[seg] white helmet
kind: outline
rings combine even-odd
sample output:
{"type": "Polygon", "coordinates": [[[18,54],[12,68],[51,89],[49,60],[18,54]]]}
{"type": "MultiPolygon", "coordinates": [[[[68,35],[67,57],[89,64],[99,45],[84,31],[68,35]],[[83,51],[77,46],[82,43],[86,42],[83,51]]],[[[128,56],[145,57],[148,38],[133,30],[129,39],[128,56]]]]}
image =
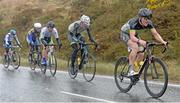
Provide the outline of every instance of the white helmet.
{"type": "Polygon", "coordinates": [[[40,32],[41,31],[41,27],[42,27],[41,23],[34,23],[34,29],[36,32],[40,32]]]}
{"type": "Polygon", "coordinates": [[[87,25],[89,26],[90,24],[90,17],[85,15],[82,15],[80,19],[80,21],[81,21],[87,25]]]}
{"type": "Polygon", "coordinates": [[[34,23],[34,28],[41,28],[42,27],[41,23],[34,23]]]}

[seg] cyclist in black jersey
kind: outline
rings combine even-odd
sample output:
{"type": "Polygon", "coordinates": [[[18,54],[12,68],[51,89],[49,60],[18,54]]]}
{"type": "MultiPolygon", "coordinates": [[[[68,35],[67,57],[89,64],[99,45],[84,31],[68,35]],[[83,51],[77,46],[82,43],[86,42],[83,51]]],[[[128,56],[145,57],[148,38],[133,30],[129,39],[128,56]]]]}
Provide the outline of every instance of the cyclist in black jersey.
{"type": "Polygon", "coordinates": [[[165,46],[167,43],[167,42],[163,40],[159,33],[156,30],[151,20],[152,16],[152,11],[146,8],[141,8],[138,13],[138,17],[137,18],[133,18],[131,19],[125,24],[121,27],[120,39],[127,45],[128,49],[129,53],[130,51],[129,58],[129,76],[137,74],[134,71],[134,63],[135,61],[139,61],[143,59],[144,55],[144,53],[137,53],[139,50],[139,46],[147,47],[146,46],[146,41],[141,39],[140,38],[137,32],[139,30],[146,29],[150,29],[152,33],[156,40],[164,44],[165,46]]]}

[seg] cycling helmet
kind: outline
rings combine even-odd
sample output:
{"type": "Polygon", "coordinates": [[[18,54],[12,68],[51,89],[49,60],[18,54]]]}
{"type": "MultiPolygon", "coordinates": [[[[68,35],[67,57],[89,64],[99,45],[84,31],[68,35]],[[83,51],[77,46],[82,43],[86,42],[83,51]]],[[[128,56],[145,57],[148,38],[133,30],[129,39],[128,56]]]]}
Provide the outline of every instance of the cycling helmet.
{"type": "Polygon", "coordinates": [[[49,21],[47,24],[47,27],[50,28],[54,28],[55,26],[55,25],[53,21],[49,21]]]}
{"type": "Polygon", "coordinates": [[[82,15],[80,19],[80,21],[84,23],[89,26],[90,24],[90,17],[85,15],[82,15]]]}
{"type": "Polygon", "coordinates": [[[16,30],[12,29],[10,30],[10,34],[15,35],[16,35],[16,30]]]}
{"type": "Polygon", "coordinates": [[[139,17],[145,17],[149,19],[153,18],[152,17],[152,11],[149,9],[145,8],[141,8],[138,13],[139,17]]]}
{"type": "Polygon", "coordinates": [[[40,32],[41,31],[41,27],[42,27],[41,23],[34,23],[34,29],[36,32],[40,32]]]}
{"type": "Polygon", "coordinates": [[[42,27],[41,23],[34,23],[34,28],[41,28],[42,27]]]}

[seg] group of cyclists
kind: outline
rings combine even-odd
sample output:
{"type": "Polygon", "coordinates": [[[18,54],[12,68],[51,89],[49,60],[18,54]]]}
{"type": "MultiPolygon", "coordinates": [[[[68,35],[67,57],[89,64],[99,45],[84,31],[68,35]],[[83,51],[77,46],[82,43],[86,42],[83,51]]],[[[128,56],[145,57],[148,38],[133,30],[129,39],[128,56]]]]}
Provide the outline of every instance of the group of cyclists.
{"type": "MultiPolygon", "coordinates": [[[[167,42],[163,40],[159,33],[156,30],[151,20],[152,16],[152,11],[146,8],[141,8],[138,13],[138,17],[133,18],[131,19],[121,27],[120,38],[126,45],[128,49],[129,53],[129,75],[135,75],[134,68],[134,62],[142,60],[144,55],[143,53],[138,53],[140,45],[141,46],[146,47],[146,41],[141,39],[138,33],[136,32],[139,30],[146,29],[150,29],[155,39],[165,45],[167,45],[167,42]]],[[[53,44],[52,37],[53,35],[56,39],[59,49],[62,47],[62,43],[57,30],[53,21],[49,21],[45,27],[42,27],[41,23],[34,23],[34,27],[28,32],[27,37],[26,39],[29,45],[29,51],[30,49],[29,55],[33,55],[31,54],[34,49],[31,48],[36,45],[36,50],[41,53],[39,46],[37,45],[43,45],[42,58],[41,64],[46,64],[47,62],[47,53],[46,46],[50,44],[53,44]]],[[[76,69],[74,69],[74,64],[77,56],[78,48],[79,43],[84,43],[86,42],[84,38],[81,34],[82,32],[86,31],[89,37],[90,41],[94,43],[95,45],[99,45],[98,44],[93,37],[91,33],[90,27],[91,21],[90,17],[85,15],[81,15],[80,20],[78,20],[69,25],[68,29],[68,33],[67,36],[71,46],[72,47],[71,64],[72,71],[70,72],[75,75],[76,69]]],[[[7,54],[9,49],[12,45],[12,43],[13,37],[16,41],[18,46],[22,47],[17,37],[16,30],[12,29],[11,29],[4,39],[4,47],[6,51],[7,54]]]]}

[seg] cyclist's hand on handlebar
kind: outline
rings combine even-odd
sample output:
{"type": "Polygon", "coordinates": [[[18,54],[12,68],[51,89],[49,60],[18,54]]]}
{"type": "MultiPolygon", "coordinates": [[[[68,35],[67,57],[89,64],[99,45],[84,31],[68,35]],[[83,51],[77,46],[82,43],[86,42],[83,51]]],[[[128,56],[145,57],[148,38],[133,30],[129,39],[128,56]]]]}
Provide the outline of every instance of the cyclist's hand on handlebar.
{"type": "Polygon", "coordinates": [[[146,47],[147,43],[147,42],[143,40],[139,40],[139,43],[145,47],[146,47]]]}
{"type": "Polygon", "coordinates": [[[165,42],[164,45],[165,48],[167,49],[169,42],[165,42]]]}
{"type": "Polygon", "coordinates": [[[97,43],[95,43],[95,48],[97,52],[100,48],[100,45],[97,43]]]}

